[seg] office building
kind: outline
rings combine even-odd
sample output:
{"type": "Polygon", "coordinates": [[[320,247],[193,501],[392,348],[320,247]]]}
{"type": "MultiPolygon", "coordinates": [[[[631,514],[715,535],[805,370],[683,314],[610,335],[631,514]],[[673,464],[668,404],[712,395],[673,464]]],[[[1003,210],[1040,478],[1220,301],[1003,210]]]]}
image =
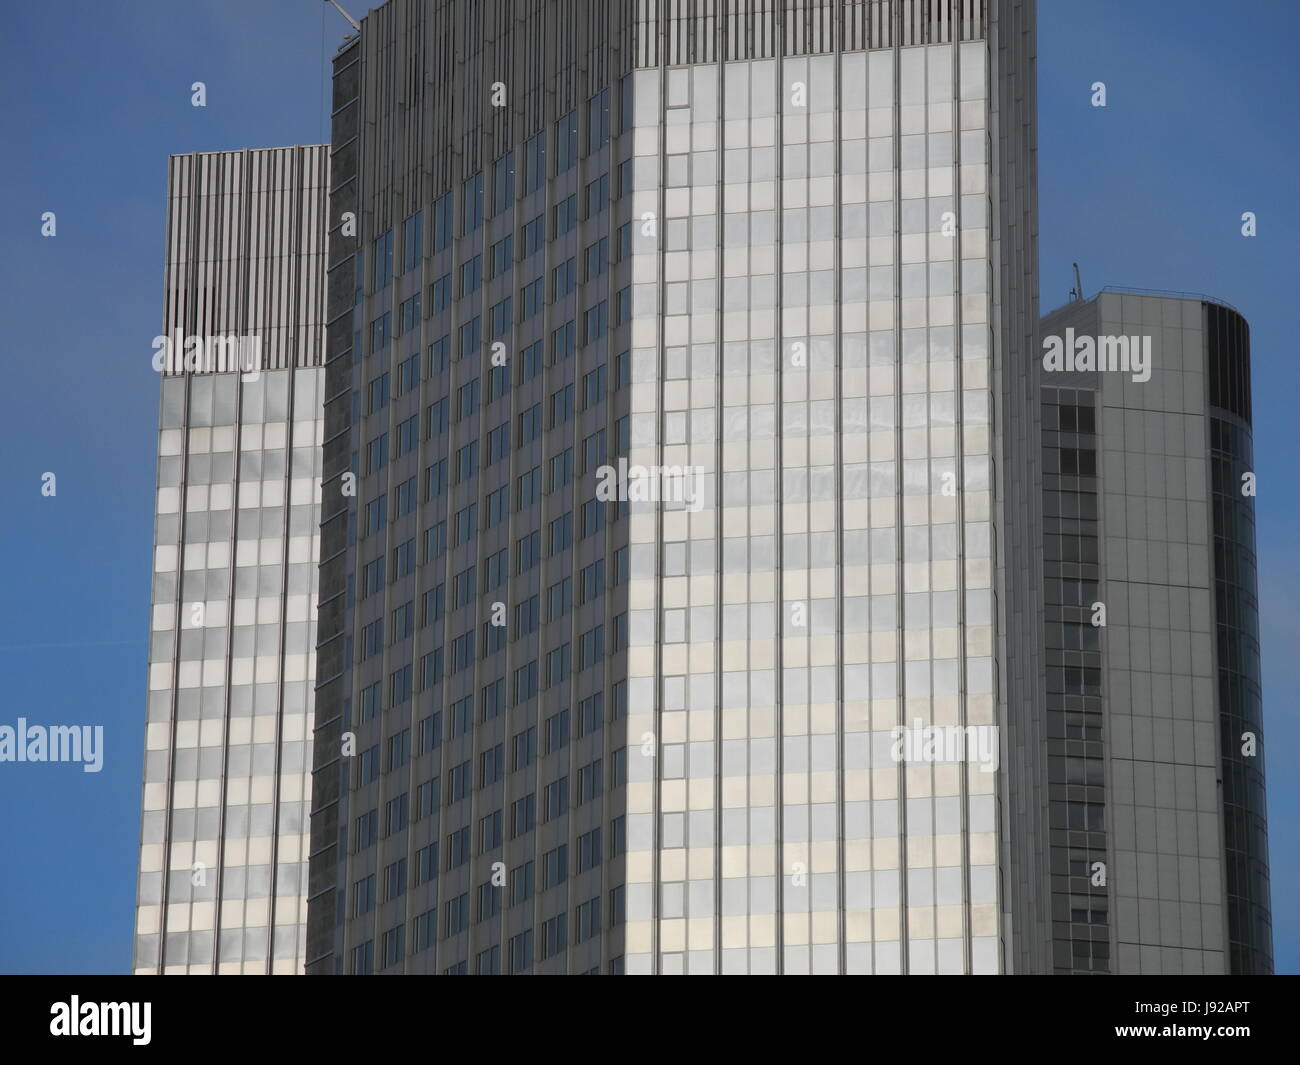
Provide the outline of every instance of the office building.
{"type": "Polygon", "coordinates": [[[136,973],[292,973],[303,972],[313,696],[324,370],[324,270],[328,149],[322,146],[173,155],[169,165],[163,329],[154,347],[161,388],[140,862],[133,967],[136,973]]]}
{"type": "Polygon", "coordinates": [[[1249,331],[1243,316],[1220,300],[1180,294],[1109,288],[1088,301],[1070,302],[1044,318],[1042,387],[1046,692],[1053,972],[1097,971],[1124,974],[1262,974],[1272,970],[1254,518],[1249,331]]]}
{"type": "Polygon", "coordinates": [[[1010,0],[831,0],[496,4],[392,1],[370,12],[335,57],[316,722],[307,948],[308,973],[996,973],[1050,968],[1041,587],[1039,488],[1033,3],[1010,0]]]}

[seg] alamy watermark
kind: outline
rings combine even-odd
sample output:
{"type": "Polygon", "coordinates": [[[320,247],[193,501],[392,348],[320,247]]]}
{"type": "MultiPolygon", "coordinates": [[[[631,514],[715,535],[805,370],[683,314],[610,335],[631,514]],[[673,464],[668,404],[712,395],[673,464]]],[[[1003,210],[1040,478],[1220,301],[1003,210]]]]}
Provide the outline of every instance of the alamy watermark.
{"type": "Polygon", "coordinates": [[[1076,335],[1073,328],[1066,328],[1064,336],[1052,335],[1043,338],[1043,368],[1049,372],[1098,372],[1102,371],[1131,373],[1133,382],[1146,382],[1151,376],[1152,336],[1108,336],[1076,335]]]}
{"type": "Polygon", "coordinates": [[[218,372],[241,371],[242,381],[253,382],[259,378],[262,365],[262,348],[261,337],[257,335],[222,334],[185,336],[178,326],[171,335],[157,335],[152,342],[153,351],[152,366],[155,371],[218,372]]]}
{"type": "Polygon", "coordinates": [[[616,466],[607,464],[597,468],[596,498],[604,502],[618,501],[678,503],[693,514],[702,510],[704,505],[703,483],[706,470],[702,467],[692,466],[629,465],[627,458],[620,458],[616,466]]]}
{"type": "Polygon", "coordinates": [[[997,725],[940,726],[924,725],[918,717],[912,727],[898,726],[891,730],[894,740],[890,755],[895,762],[915,763],[954,763],[965,762],[979,765],[981,772],[989,773],[996,772],[1000,764],[1000,751],[997,725]]]}
{"type": "Polygon", "coordinates": [[[76,994],[67,1001],[57,1001],[50,1006],[51,1019],[49,1029],[51,1036],[98,1036],[131,1037],[133,1045],[148,1045],[151,1040],[151,1002],[82,1002],[76,994]]]}
{"type": "Polygon", "coordinates": [[[18,717],[16,726],[0,725],[0,762],[79,762],[86,773],[100,772],[103,764],[103,726],[29,725],[26,718],[18,717]]]}

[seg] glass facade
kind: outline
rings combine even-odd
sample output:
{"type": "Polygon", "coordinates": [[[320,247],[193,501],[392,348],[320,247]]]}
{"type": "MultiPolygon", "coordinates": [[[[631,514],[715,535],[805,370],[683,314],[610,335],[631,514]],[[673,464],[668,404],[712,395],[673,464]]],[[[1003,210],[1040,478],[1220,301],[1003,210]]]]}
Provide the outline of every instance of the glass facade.
{"type": "Polygon", "coordinates": [[[694,466],[705,488],[699,512],[632,503],[628,736],[648,739],[629,757],[627,951],[628,972],[818,973],[991,972],[999,968],[995,775],[970,764],[901,764],[893,754],[896,727],[995,725],[990,397],[989,168],[986,44],[971,43],[637,72],[634,219],[631,463],[694,466]]]}
{"type": "Polygon", "coordinates": [[[323,249],[324,153],[319,147],[175,157],[168,231],[168,307],[164,325],[187,336],[257,336],[266,362],[289,360],[291,368],[254,368],[247,372],[188,372],[178,363],[165,365],[161,388],[146,737],[134,968],[137,973],[295,973],[303,970],[306,900],[322,431],[323,369],[310,363],[322,340],[320,313],[287,311],[278,301],[259,305],[259,296],[289,291],[308,301],[323,249]],[[207,255],[213,233],[226,229],[247,233],[262,254],[207,255]],[[196,269],[222,278],[218,298],[204,298],[195,282],[196,269]]]}
{"type": "Polygon", "coordinates": [[[1043,388],[1042,393],[1045,594],[1044,599],[1044,639],[1047,669],[1047,733],[1052,892],[1053,971],[1059,973],[1110,972],[1110,900],[1105,877],[1098,875],[1096,862],[1107,863],[1105,765],[1105,722],[1103,696],[1102,627],[1093,624],[1097,603],[1102,602],[1099,529],[1098,433],[1096,395],[1089,389],[1043,388]]]}
{"type": "Polygon", "coordinates": [[[1225,858],[1230,972],[1242,974],[1268,974],[1273,971],[1270,890],[1264,774],[1264,728],[1259,655],[1259,614],[1253,478],[1249,328],[1244,318],[1229,308],[1208,302],[1204,305],[1206,330],[1211,484],[1213,515],[1217,680],[1221,735],[1225,858]]]}

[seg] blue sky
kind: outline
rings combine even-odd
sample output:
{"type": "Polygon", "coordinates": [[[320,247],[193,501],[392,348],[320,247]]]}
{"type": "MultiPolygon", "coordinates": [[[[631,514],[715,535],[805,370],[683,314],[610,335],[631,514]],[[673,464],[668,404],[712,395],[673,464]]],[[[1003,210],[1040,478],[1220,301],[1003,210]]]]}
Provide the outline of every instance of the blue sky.
{"type": "MultiPolygon", "coordinates": [[[[62,0],[25,4],[5,3],[7,41],[0,129],[6,164],[0,171],[0,303],[8,401],[0,431],[5,510],[0,527],[0,669],[9,678],[0,720],[105,725],[106,767],[95,775],[70,765],[0,765],[0,972],[125,972],[129,968],[137,851],[158,385],[149,363],[161,316],[166,163],[169,153],[323,142],[327,135],[328,61],[347,26],[320,0],[122,0],[62,0]],[[192,82],[207,83],[207,108],[190,106],[192,82]],[[57,497],[40,496],[41,473],[58,474],[57,497]],[[58,236],[40,237],[44,211],[57,212],[58,236]]],[[[1248,0],[1230,7],[1204,0],[1096,0],[1086,5],[1044,0],[1040,5],[1039,168],[1042,308],[1066,301],[1077,260],[1089,295],[1106,283],[1207,293],[1235,304],[1251,322],[1275,945],[1278,972],[1300,972],[1300,867],[1294,842],[1300,822],[1300,682],[1294,665],[1300,641],[1300,491],[1295,340],[1300,334],[1297,185],[1300,174],[1300,94],[1296,93],[1300,8],[1290,0],[1248,0]],[[1257,212],[1259,236],[1240,236],[1241,212],[1257,212]],[[1090,85],[1106,82],[1108,107],[1090,107],[1090,85]]]]}

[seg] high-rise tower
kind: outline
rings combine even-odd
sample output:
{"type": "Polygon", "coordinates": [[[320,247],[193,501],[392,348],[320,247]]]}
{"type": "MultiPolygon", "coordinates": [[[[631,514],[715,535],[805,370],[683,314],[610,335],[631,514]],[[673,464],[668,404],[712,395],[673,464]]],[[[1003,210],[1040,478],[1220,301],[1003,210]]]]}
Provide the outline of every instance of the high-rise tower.
{"type": "Polygon", "coordinates": [[[1052,359],[1042,377],[1046,694],[1054,971],[1099,971],[1126,974],[1269,973],[1272,961],[1254,519],[1249,330],[1240,313],[1217,299],[1116,288],[1056,309],[1042,321],[1043,356],[1052,359]]]}
{"type": "Polygon", "coordinates": [[[704,0],[696,4],[390,0],[335,57],[317,698],[307,959],[308,972],[935,973],[1045,971],[1050,965],[1040,613],[1035,153],[1034,4],[1013,0],[704,0]]]}
{"type": "Polygon", "coordinates": [[[319,524],[324,330],[324,268],[328,150],[323,146],[173,155],[169,166],[164,330],[155,344],[155,366],[162,374],[142,829],[134,962],[136,973],[290,973],[303,971],[319,524]]]}

